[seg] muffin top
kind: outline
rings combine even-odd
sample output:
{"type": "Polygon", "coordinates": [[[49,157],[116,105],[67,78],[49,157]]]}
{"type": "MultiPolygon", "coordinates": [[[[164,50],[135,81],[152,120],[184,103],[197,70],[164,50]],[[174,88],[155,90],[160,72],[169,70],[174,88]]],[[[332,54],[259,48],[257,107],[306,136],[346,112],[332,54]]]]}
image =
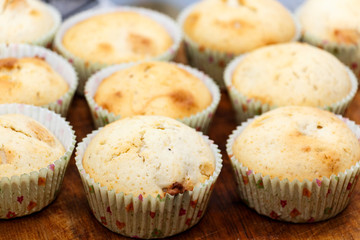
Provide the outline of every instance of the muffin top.
{"type": "Polygon", "coordinates": [[[243,0],[209,0],[202,1],[195,6],[185,20],[183,26],[183,30],[188,37],[203,47],[218,51],[236,54],[244,53],[265,45],[291,41],[295,37],[296,27],[293,19],[290,13],[279,3],[273,0],[259,0],[255,1],[243,0]]]}
{"type": "Polygon", "coordinates": [[[118,193],[122,192],[136,196],[141,194],[145,197],[149,195],[156,197],[158,195],[163,196],[167,193],[173,195],[189,190],[190,192],[196,186],[206,181],[213,173],[215,169],[215,157],[209,145],[200,134],[193,129],[171,118],[156,116],[139,116],[135,117],[122,119],[105,126],[91,141],[87,148],[83,158],[83,165],[86,172],[97,182],[118,193]]]}
{"type": "Polygon", "coordinates": [[[55,23],[54,18],[47,5],[37,0],[2,0],[0,3],[0,43],[30,43],[37,40],[42,37],[50,31],[53,27],[55,23]]]}
{"type": "Polygon", "coordinates": [[[345,66],[337,59],[332,55],[327,52],[306,44],[294,43],[286,43],[260,48],[246,55],[236,68],[232,77],[232,82],[235,88],[242,94],[248,97],[259,101],[264,104],[279,106],[293,105],[312,106],[327,106],[335,103],[343,99],[350,93],[352,85],[349,74],[345,66]]]}
{"type": "Polygon", "coordinates": [[[298,15],[304,31],[323,40],[344,44],[356,45],[360,43],[360,1],[356,0],[308,0],[301,8],[298,15]]]}
{"type": "Polygon", "coordinates": [[[264,176],[268,175],[272,178],[278,177],[280,180],[287,179],[291,181],[296,179],[300,181],[307,179],[311,181],[316,178],[329,177],[333,174],[337,174],[344,171],[354,165],[360,160],[360,145],[357,138],[347,125],[332,113],[317,108],[292,106],[286,107],[278,108],[262,115],[249,124],[236,139],[232,148],[235,158],[245,166],[256,173],[260,173],[264,176]]]}
{"type": "Polygon", "coordinates": [[[65,153],[65,149],[52,133],[43,126],[43,125],[29,117],[18,114],[8,114],[4,115],[0,115],[0,178],[5,177],[10,177],[16,175],[20,175],[24,173],[29,173],[33,171],[37,171],[51,164],[61,157],[65,153]]]}
{"type": "Polygon", "coordinates": [[[41,106],[55,101],[64,95],[67,91],[69,87],[67,83],[58,73],[54,71],[48,63],[40,58],[36,57],[26,57],[24,58],[10,58],[0,59],[0,104],[9,103],[21,103],[41,106]]]}
{"type": "Polygon", "coordinates": [[[206,85],[199,79],[184,69],[174,64],[165,62],[144,62],[116,72],[104,79],[97,89],[94,99],[97,104],[110,112],[123,117],[138,115],[160,115],[175,118],[182,118],[187,117],[202,111],[208,107],[212,101],[212,96],[206,85]]]}
{"type": "Polygon", "coordinates": [[[173,42],[171,37],[164,27],[151,18],[141,14],[134,12],[117,11],[93,16],[76,24],[68,29],[63,36],[62,43],[67,50],[76,56],[86,61],[95,62],[105,64],[112,64],[136,61],[158,56],[165,52],[169,49],[173,42]]]}

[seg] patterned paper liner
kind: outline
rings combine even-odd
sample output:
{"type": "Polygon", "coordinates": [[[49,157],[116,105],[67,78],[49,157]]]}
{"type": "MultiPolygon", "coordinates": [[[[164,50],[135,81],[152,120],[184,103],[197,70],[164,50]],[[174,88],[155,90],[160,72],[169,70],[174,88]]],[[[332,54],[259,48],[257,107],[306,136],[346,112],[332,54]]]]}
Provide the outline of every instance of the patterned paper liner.
{"type": "Polygon", "coordinates": [[[60,12],[55,8],[52,6],[48,4],[46,4],[47,7],[53,16],[54,24],[52,28],[45,34],[42,37],[31,42],[28,43],[30,44],[37,45],[45,47],[50,48],[55,35],[60,26],[62,20],[60,12]]]}
{"type": "Polygon", "coordinates": [[[66,151],[62,157],[47,166],[45,166],[40,170],[13,176],[9,179],[7,176],[0,179],[0,218],[7,219],[27,215],[39,211],[53,201],[58,194],[61,187],[64,175],[69,161],[75,145],[75,136],[71,126],[61,117],[57,114],[53,112],[43,108],[28,105],[18,104],[4,104],[0,106],[0,115],[7,114],[22,114],[33,118],[41,123],[54,134],[63,145],[66,151]]]}
{"type": "MultiPolygon", "coordinates": [[[[241,133],[256,117],[237,127],[229,137],[226,147],[233,168],[237,186],[242,200],[245,204],[259,213],[274,219],[296,223],[321,221],[333,217],[339,213],[347,206],[360,174],[360,161],[349,169],[336,175],[333,175],[329,178],[323,176],[323,179],[305,180],[301,182],[297,180],[291,181],[285,179],[280,181],[278,177],[271,179],[268,175],[264,176],[249,169],[237,160],[233,154],[232,147],[235,140],[241,133]]],[[[354,133],[359,140],[360,137],[360,128],[353,122],[338,115],[354,133]]]]}
{"type": "MultiPolygon", "coordinates": [[[[326,39],[319,38],[319,37],[309,32],[304,29],[302,29],[301,41],[306,42],[312,45],[325,50],[329,52],[335,56],[352,70],[359,81],[360,81],[360,45],[358,44],[352,45],[339,43],[330,41],[326,39]]],[[[302,4],[301,6],[297,8],[295,12],[296,16],[299,16],[301,10],[303,6],[302,4]]]]}
{"type": "MultiPolygon", "coordinates": [[[[128,64],[124,64],[111,66],[100,71],[90,77],[85,87],[85,97],[87,101],[91,111],[94,124],[96,128],[101,127],[116,120],[121,118],[121,115],[116,115],[107,111],[97,104],[94,100],[94,96],[99,86],[103,80],[115,72],[124,69],[128,68],[139,63],[130,63],[128,64]]],[[[194,128],[199,131],[206,133],[208,130],[210,124],[215,113],[220,100],[220,91],[218,87],[211,78],[210,78],[205,74],[191,67],[176,63],[171,63],[187,71],[198,78],[204,83],[211,93],[212,97],[212,103],[204,110],[196,114],[178,120],[194,128]]]]}
{"type": "MultiPolygon", "coordinates": [[[[185,47],[190,65],[205,72],[217,82],[221,89],[225,89],[225,86],[223,78],[223,74],[226,66],[238,54],[220,52],[215,50],[210,49],[200,45],[187,36],[185,32],[183,31],[183,35],[184,39],[185,47]]],[[[178,23],[182,30],[183,30],[183,25],[187,17],[192,11],[192,10],[198,3],[194,3],[185,8],[178,16],[178,23]]],[[[290,41],[299,41],[301,34],[301,28],[299,23],[297,19],[293,15],[294,22],[296,26],[296,32],[294,38],[290,41]]]]}
{"type": "Polygon", "coordinates": [[[124,11],[129,11],[136,12],[151,18],[162,25],[169,33],[173,40],[173,44],[167,51],[160,55],[145,60],[153,60],[168,61],[173,59],[176,55],[182,40],[181,31],[175,22],[169,17],[161,13],[149,9],[134,7],[121,6],[121,7],[90,10],[82,12],[66,20],[61,26],[55,37],[53,49],[58,52],[66,58],[71,63],[72,63],[79,76],[79,84],[77,92],[82,95],[84,94],[84,87],[86,82],[90,76],[99,70],[110,65],[94,62],[88,62],[74,55],[65,48],[62,44],[63,37],[67,30],[79,22],[94,16],[111,12],[124,11]]]}
{"type": "Polygon", "coordinates": [[[85,138],[77,146],[75,159],[84,187],[89,204],[93,214],[100,223],[112,231],[126,236],[138,238],[161,238],[170,236],[184,231],[195,225],[202,217],[206,209],[215,183],[220,173],[222,166],[222,158],[218,146],[213,143],[208,137],[201,134],[206,142],[208,142],[215,157],[216,164],[214,173],[206,182],[195,187],[193,191],[186,191],[185,193],[174,196],[167,194],[164,198],[159,195],[157,197],[147,196],[146,198],[141,195],[135,196],[122,193],[116,193],[112,190],[108,190],[106,186],[102,186],[94,181],[84,169],[82,163],[84,152],[91,141],[100,130],[95,130],[85,138]]]}
{"type": "Polygon", "coordinates": [[[67,92],[60,98],[55,101],[45,105],[41,106],[60,114],[65,118],[77,87],[78,81],[76,73],[72,66],[62,57],[55,53],[49,50],[39,46],[35,46],[26,44],[0,44],[0,58],[7,58],[11,57],[15,58],[32,57],[37,57],[45,60],[52,68],[55,71],[68,83],[69,88],[67,92]]]}
{"type": "MultiPolygon", "coordinates": [[[[232,82],[233,74],[239,64],[246,56],[246,53],[234,59],[227,67],[224,73],[224,78],[225,84],[231,100],[233,108],[234,108],[236,115],[237,122],[240,123],[256,115],[260,115],[279,106],[264,104],[259,101],[260,100],[253,99],[246,96],[241,93],[234,87],[232,82]]],[[[348,72],[351,83],[351,89],[348,95],[339,101],[327,106],[318,107],[330,111],[336,114],[344,114],[344,113],[348,106],[355,96],[358,88],[358,82],[355,76],[351,70],[347,68],[347,72],[348,72]]]]}

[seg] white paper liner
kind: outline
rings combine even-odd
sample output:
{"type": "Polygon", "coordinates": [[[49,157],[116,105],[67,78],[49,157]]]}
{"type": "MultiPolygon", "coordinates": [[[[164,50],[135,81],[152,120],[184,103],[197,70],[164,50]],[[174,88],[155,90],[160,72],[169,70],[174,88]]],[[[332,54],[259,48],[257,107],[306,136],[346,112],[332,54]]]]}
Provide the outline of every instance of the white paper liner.
{"type": "MultiPolygon", "coordinates": [[[[233,155],[232,147],[235,140],[248,125],[258,117],[256,117],[244,123],[231,133],[227,141],[227,152],[233,168],[237,186],[242,200],[245,204],[259,213],[274,219],[279,220],[297,223],[322,221],[333,217],[339,213],[347,206],[360,174],[360,161],[349,169],[336,175],[333,175],[329,178],[323,176],[323,179],[305,180],[301,182],[297,180],[291,181],[285,179],[281,181],[277,177],[271,180],[270,176],[264,176],[260,173],[256,173],[239,162],[233,155]]],[[[360,128],[354,122],[339,115],[338,115],[354,133],[359,140],[360,138],[360,128]]]]}
{"type": "Polygon", "coordinates": [[[0,58],[7,58],[11,57],[15,58],[32,57],[38,57],[45,60],[52,68],[55,71],[66,81],[69,87],[68,91],[60,98],[55,101],[48,104],[42,106],[62,115],[65,118],[77,87],[78,81],[76,73],[72,66],[65,59],[59,55],[49,50],[42,47],[29,45],[25,44],[0,44],[0,58]]]}
{"type": "MultiPolygon", "coordinates": [[[[239,56],[229,63],[224,73],[224,78],[225,84],[231,100],[234,111],[235,109],[237,123],[240,123],[256,115],[260,115],[266,112],[278,107],[278,106],[266,104],[261,103],[259,100],[253,99],[246,96],[239,92],[234,86],[232,81],[233,79],[233,74],[240,62],[247,56],[244,54],[239,56]]],[[[320,108],[332,112],[336,114],[344,114],[347,108],[355,96],[358,88],[358,81],[355,75],[350,69],[346,67],[348,72],[351,84],[351,88],[349,93],[342,99],[330,105],[322,106],[317,106],[320,108]]]]}
{"type": "Polygon", "coordinates": [[[38,39],[35,40],[31,42],[28,43],[30,44],[37,45],[45,47],[50,48],[55,35],[60,26],[62,20],[60,12],[54,7],[48,4],[46,4],[47,7],[53,17],[54,23],[53,27],[45,34],[38,39]]]}
{"type": "Polygon", "coordinates": [[[69,52],[63,45],[62,42],[63,37],[67,30],[79,22],[94,16],[106,13],[121,11],[127,11],[136,12],[151,18],[163,26],[168,32],[172,38],[173,42],[172,46],[167,51],[160,55],[145,60],[153,60],[168,61],[173,59],[176,55],[182,40],[182,35],[180,30],[176,23],[169,17],[161,13],[148,9],[136,7],[120,6],[114,8],[107,8],[90,10],[82,12],[66,20],[61,26],[55,37],[54,44],[54,49],[66,58],[71,63],[72,63],[79,76],[79,84],[77,92],[82,95],[84,94],[84,87],[86,82],[90,76],[99,70],[110,65],[93,62],[87,62],[69,52]]]}
{"type": "MultiPolygon", "coordinates": [[[[85,97],[87,101],[91,111],[94,124],[96,128],[102,127],[109,123],[121,118],[121,116],[111,113],[104,109],[100,106],[94,101],[94,97],[99,86],[103,80],[119,70],[125,69],[133,66],[140,63],[130,63],[128,64],[124,64],[111,66],[104,69],[91,76],[86,84],[85,89],[85,97]]],[[[201,131],[205,133],[208,131],[211,122],[215,113],[220,100],[220,92],[219,88],[210,77],[196,69],[181,64],[175,63],[170,63],[187,71],[202,81],[206,86],[210,92],[212,96],[212,102],[207,108],[202,111],[198,113],[178,120],[197,130],[201,131]]]]}
{"type": "MultiPolygon", "coordinates": [[[[198,3],[194,3],[185,8],[179,15],[177,21],[183,33],[185,47],[190,65],[204,72],[214,79],[221,89],[225,89],[225,86],[223,78],[223,74],[226,66],[232,59],[239,54],[227,53],[218,51],[207,48],[201,46],[190,38],[186,34],[183,30],[183,25],[187,17],[198,3]]],[[[296,17],[292,15],[296,28],[295,37],[290,41],[298,41],[301,36],[301,27],[296,17]]]]}
{"type": "MultiPolygon", "coordinates": [[[[323,39],[309,32],[304,29],[302,29],[301,41],[306,42],[312,45],[327,51],[335,56],[352,70],[359,81],[360,81],[360,44],[352,45],[344,44],[330,41],[326,39],[323,39]]],[[[303,7],[303,4],[296,9],[295,14],[298,17],[303,7]]]]}
{"type": "Polygon", "coordinates": [[[148,196],[145,198],[140,194],[139,196],[127,195],[123,193],[116,193],[112,190],[108,190],[106,186],[102,186],[94,181],[84,169],[82,163],[83,156],[86,149],[90,142],[100,130],[95,130],[80,142],[76,149],[76,154],[75,161],[81,177],[90,207],[95,217],[102,225],[115,232],[125,236],[141,238],[161,238],[170,236],[184,231],[195,225],[202,217],[206,209],[215,183],[220,173],[222,166],[222,158],[218,146],[214,144],[212,140],[198,132],[210,146],[215,157],[216,165],[213,175],[205,182],[195,187],[193,191],[186,191],[185,193],[174,196],[167,194],[162,199],[159,194],[157,197],[148,196]]]}
{"type": "Polygon", "coordinates": [[[7,219],[27,215],[40,210],[53,201],[58,194],[61,186],[66,169],[75,145],[75,136],[71,126],[61,117],[57,114],[44,108],[21,104],[2,104],[0,107],[0,115],[7,114],[22,114],[28,116],[41,123],[57,137],[64,147],[66,151],[63,156],[59,159],[37,171],[13,176],[9,179],[7,176],[0,179],[0,218],[7,219]]]}

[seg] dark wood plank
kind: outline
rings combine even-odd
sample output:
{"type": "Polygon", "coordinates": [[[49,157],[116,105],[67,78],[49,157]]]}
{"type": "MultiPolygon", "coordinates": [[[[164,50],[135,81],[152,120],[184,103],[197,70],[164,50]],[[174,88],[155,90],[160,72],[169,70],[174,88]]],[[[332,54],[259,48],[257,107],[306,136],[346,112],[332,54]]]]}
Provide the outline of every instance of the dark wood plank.
{"type": "MultiPolygon", "coordinates": [[[[228,96],[223,91],[221,101],[208,135],[219,145],[223,155],[224,166],[214,190],[207,212],[202,220],[193,228],[172,238],[175,239],[308,239],[360,239],[360,188],[358,184],[349,205],[344,211],[334,218],[324,222],[308,224],[293,224],[276,221],[260,215],[243,204],[238,197],[230,164],[225,151],[225,146],[228,136],[236,126],[234,115],[228,96]]],[[[8,220],[0,220],[0,239],[126,239],[113,233],[98,223],[91,214],[73,158],[72,157],[65,177],[61,192],[56,200],[42,211],[25,217],[8,220]]],[[[93,128],[90,114],[85,101],[83,97],[75,97],[67,118],[75,128],[78,142],[90,132],[93,128]]],[[[347,112],[346,116],[360,124],[360,95],[359,91],[347,112]]],[[[186,61],[183,57],[180,61],[186,61]]]]}

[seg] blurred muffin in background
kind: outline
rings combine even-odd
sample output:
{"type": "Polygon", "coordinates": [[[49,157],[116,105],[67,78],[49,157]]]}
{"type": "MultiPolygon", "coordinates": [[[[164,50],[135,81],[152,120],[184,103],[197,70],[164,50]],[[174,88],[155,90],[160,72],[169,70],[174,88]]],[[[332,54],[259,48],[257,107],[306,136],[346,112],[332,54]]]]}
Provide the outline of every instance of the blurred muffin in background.
{"type": "Polygon", "coordinates": [[[360,42],[360,2],[356,0],[308,0],[297,9],[297,14],[302,26],[302,39],[308,43],[326,50],[335,55],[340,60],[351,68],[359,80],[360,74],[360,52],[359,48],[360,42]]]}
{"type": "Polygon", "coordinates": [[[37,0],[0,0],[0,43],[27,43],[49,47],[61,22],[61,15],[54,7],[37,0]]]}
{"type": "Polygon", "coordinates": [[[179,23],[183,31],[191,65],[203,70],[217,81],[220,86],[224,86],[222,78],[223,71],[226,65],[233,57],[266,45],[292,41],[297,39],[297,35],[298,27],[290,12],[278,2],[274,0],[261,0],[257,1],[235,0],[206,0],[189,6],[180,13],[179,19],[179,23]]]}

